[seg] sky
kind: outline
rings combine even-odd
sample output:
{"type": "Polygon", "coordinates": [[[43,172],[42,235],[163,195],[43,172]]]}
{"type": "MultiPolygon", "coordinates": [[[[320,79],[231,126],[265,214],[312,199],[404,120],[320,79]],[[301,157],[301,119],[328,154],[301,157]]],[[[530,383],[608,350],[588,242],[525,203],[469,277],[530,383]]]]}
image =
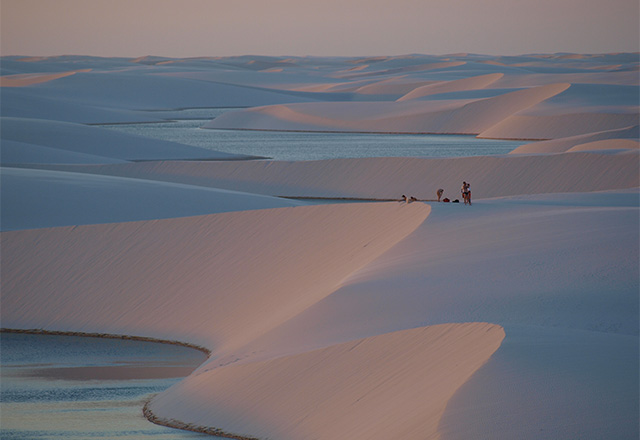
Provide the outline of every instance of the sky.
{"type": "Polygon", "coordinates": [[[0,54],[5,55],[49,56],[54,55],[86,55],[134,57],[148,55],[175,57],[246,55],[343,56],[396,55],[415,53],[439,55],[451,53],[477,53],[493,55],[570,52],[579,53],[636,52],[640,50],[640,17],[638,0],[0,0],[0,54]]]}

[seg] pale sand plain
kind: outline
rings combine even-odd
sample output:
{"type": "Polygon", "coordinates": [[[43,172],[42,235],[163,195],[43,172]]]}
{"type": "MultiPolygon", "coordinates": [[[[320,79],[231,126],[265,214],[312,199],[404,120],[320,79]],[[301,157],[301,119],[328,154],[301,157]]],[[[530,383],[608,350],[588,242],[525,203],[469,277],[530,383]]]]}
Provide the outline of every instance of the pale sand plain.
{"type": "Polygon", "coordinates": [[[236,437],[292,439],[477,439],[638,438],[638,245],[639,241],[638,54],[493,56],[460,54],[441,57],[419,55],[355,59],[251,57],[172,59],[166,58],[4,57],[2,61],[2,309],[2,327],[123,334],[182,341],[210,348],[211,357],[186,379],[150,401],[146,415],[183,427],[213,427],[236,437]],[[244,107],[211,120],[207,128],[471,134],[482,137],[535,139],[505,156],[462,158],[380,158],[290,162],[259,160],[127,135],[86,124],[155,121],[179,116],[175,108],[244,107]],[[448,197],[458,198],[461,180],[472,182],[474,205],[400,202],[307,206],[273,196],[397,198],[403,193],[431,200],[440,186],[448,197]]]}

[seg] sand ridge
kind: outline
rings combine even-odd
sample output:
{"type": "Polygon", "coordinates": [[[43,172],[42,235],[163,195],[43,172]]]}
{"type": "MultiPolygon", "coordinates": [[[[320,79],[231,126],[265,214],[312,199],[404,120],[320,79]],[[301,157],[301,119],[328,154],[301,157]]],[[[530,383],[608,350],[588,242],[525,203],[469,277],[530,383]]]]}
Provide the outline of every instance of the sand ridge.
{"type": "Polygon", "coordinates": [[[2,232],[3,250],[15,258],[3,263],[3,325],[7,327],[43,327],[47,329],[131,334],[189,341],[215,350],[244,343],[297,313],[329,293],[340,280],[409,233],[429,214],[429,208],[423,204],[407,205],[381,204],[306,207],[237,212],[174,219],[2,232]],[[244,255],[247,249],[261,249],[249,258],[244,255]],[[43,292],[47,292],[46,301],[35,301],[43,292]],[[331,230],[331,240],[325,235],[331,230]]]}
{"type": "Polygon", "coordinates": [[[447,197],[458,198],[461,182],[465,180],[473,183],[474,197],[483,198],[527,194],[598,191],[638,187],[640,172],[637,166],[637,151],[628,151],[618,154],[602,154],[587,152],[564,153],[557,155],[535,155],[515,154],[499,157],[435,158],[378,158],[291,162],[264,161],[210,162],[149,162],[134,164],[120,164],[89,167],[77,166],[48,166],[53,169],[111,175],[232,189],[261,194],[279,196],[343,197],[397,199],[403,194],[413,195],[420,199],[434,200],[437,188],[443,188],[447,197]],[[499,173],[503,178],[494,178],[499,173]]]}
{"type": "Polygon", "coordinates": [[[56,73],[21,74],[0,76],[0,87],[24,87],[51,81],[79,73],[91,72],[91,69],[81,69],[73,71],[56,73]]]}
{"type": "Polygon", "coordinates": [[[437,426],[448,400],[455,391],[499,346],[505,334],[499,326],[483,323],[441,325],[396,332],[341,344],[293,356],[255,363],[228,366],[209,370],[200,368],[199,372],[150,402],[149,409],[157,414],[172,414],[185,422],[195,424],[212,423],[228,432],[265,438],[298,439],[346,437],[356,439],[383,438],[437,438],[437,426]],[[182,403],[179,413],[173,409],[176,401],[182,403]],[[369,366],[365,372],[361,368],[362,363],[369,366]],[[195,400],[190,397],[194,394],[201,396],[195,400]]]}

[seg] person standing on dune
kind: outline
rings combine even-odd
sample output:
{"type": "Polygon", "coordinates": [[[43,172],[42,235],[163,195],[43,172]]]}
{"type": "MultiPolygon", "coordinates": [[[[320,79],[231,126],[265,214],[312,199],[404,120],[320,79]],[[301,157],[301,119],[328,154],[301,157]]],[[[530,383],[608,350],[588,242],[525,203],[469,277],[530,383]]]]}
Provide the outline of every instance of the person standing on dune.
{"type": "Polygon", "coordinates": [[[467,204],[471,205],[470,196],[470,184],[465,181],[464,180],[462,186],[461,191],[462,197],[465,205],[467,204]]]}

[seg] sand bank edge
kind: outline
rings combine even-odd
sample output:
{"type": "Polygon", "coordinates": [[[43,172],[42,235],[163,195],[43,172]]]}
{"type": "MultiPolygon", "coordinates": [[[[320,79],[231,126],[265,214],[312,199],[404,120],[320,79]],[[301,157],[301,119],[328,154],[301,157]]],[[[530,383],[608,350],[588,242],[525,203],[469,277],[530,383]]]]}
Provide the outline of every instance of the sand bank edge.
{"type": "Polygon", "coordinates": [[[181,346],[197,350],[203,352],[208,358],[211,354],[211,350],[199,345],[189,343],[175,340],[169,340],[157,338],[121,334],[99,333],[86,332],[68,331],[63,331],[40,329],[26,329],[4,328],[0,328],[0,333],[12,333],[25,334],[42,335],[65,336],[88,337],[111,339],[131,340],[135,341],[159,343],[181,346]]]}

